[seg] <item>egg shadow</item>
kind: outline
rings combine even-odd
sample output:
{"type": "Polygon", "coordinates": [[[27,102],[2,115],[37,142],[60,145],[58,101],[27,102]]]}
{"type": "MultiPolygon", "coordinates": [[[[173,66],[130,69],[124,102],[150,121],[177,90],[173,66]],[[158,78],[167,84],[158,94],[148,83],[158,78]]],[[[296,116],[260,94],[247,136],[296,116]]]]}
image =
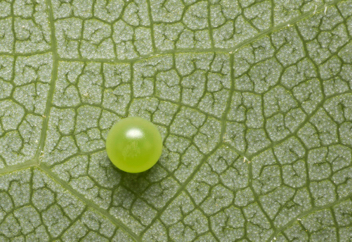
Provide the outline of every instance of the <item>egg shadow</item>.
{"type": "MultiPolygon", "coordinates": [[[[151,183],[150,177],[157,176],[158,174],[158,166],[157,164],[148,170],[143,172],[137,173],[130,173],[123,171],[119,169],[111,163],[112,166],[116,173],[117,173],[121,176],[121,180],[120,181],[119,186],[122,186],[126,188],[132,192],[138,197],[150,186],[152,182],[151,183]]],[[[111,162],[109,158],[108,157],[109,162],[111,162]]]]}

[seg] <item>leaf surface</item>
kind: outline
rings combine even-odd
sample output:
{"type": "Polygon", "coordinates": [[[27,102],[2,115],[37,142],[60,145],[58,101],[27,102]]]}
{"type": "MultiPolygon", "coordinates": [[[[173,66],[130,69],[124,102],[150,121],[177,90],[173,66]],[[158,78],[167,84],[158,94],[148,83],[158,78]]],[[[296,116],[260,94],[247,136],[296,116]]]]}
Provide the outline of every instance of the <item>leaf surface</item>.
{"type": "Polygon", "coordinates": [[[294,241],[348,241],[352,238],[352,0],[257,1],[237,0],[220,1],[164,0],[87,0],[64,1],[60,0],[0,0],[0,241],[294,241]],[[127,116],[140,116],[155,123],[163,136],[163,154],[156,166],[142,174],[127,174],[113,167],[106,154],[105,141],[109,130],[115,122],[127,116]]]}

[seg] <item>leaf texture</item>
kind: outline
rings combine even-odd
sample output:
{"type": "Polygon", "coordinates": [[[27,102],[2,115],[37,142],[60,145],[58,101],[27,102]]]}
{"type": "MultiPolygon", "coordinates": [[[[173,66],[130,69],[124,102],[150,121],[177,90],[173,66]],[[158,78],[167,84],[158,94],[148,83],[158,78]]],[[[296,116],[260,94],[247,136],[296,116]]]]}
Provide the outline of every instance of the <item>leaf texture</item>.
{"type": "Polygon", "coordinates": [[[271,0],[208,0],[2,0],[0,4],[0,241],[256,241],[352,241],[352,0],[271,0]],[[109,130],[115,122],[127,116],[140,116],[155,123],[163,136],[163,154],[156,166],[142,174],[127,174],[113,167],[105,152],[105,141],[109,130]]]}

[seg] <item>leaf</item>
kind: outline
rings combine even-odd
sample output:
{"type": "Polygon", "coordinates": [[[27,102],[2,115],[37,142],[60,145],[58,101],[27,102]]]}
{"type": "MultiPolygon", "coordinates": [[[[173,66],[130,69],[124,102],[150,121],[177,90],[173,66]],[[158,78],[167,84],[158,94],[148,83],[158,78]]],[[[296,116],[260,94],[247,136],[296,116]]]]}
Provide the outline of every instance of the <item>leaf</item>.
{"type": "Polygon", "coordinates": [[[112,0],[66,1],[58,0],[0,1],[0,241],[9,241],[288,241],[347,241],[352,240],[352,0],[253,1],[235,0],[224,1],[136,0],[132,1],[112,0]],[[142,174],[127,174],[113,167],[105,152],[105,141],[108,131],[115,122],[126,116],[140,116],[156,123],[163,137],[163,154],[156,166],[142,174]]]}

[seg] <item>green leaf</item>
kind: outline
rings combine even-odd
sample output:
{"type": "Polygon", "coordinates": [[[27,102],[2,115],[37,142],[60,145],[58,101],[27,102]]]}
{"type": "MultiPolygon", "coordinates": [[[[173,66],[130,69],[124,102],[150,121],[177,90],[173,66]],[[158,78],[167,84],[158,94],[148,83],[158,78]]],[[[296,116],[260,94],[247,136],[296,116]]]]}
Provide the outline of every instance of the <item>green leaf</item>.
{"type": "Polygon", "coordinates": [[[0,4],[0,241],[294,241],[352,241],[352,0],[302,0],[298,1],[232,0],[217,1],[167,0],[72,0],[2,0],[0,4]],[[163,136],[163,154],[156,166],[142,174],[127,174],[116,169],[107,158],[105,144],[108,131],[117,120],[129,116],[140,116],[155,123],[163,136]]]}

